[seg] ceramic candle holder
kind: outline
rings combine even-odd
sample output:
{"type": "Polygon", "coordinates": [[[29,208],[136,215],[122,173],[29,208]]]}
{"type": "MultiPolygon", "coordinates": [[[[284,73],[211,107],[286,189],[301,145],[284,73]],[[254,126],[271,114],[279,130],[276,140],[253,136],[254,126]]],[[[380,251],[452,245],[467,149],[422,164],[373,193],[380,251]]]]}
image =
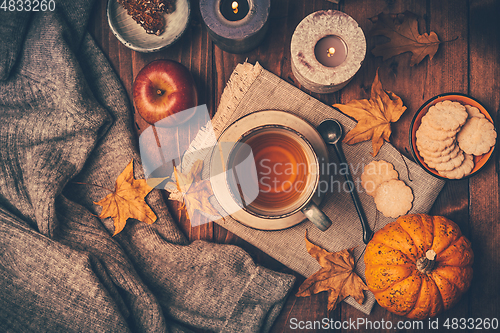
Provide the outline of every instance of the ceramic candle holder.
{"type": "Polygon", "coordinates": [[[270,0],[200,0],[200,10],[203,21],[211,38],[218,47],[224,51],[231,53],[244,53],[249,51],[256,47],[263,40],[268,28],[268,21],[270,9],[270,0]]]}
{"type": "Polygon", "coordinates": [[[340,11],[329,10],[314,12],[301,21],[294,31],[291,42],[291,65],[294,76],[303,87],[315,93],[330,93],[340,90],[349,82],[359,69],[366,55],[366,41],[363,31],[352,17],[340,11]]]}

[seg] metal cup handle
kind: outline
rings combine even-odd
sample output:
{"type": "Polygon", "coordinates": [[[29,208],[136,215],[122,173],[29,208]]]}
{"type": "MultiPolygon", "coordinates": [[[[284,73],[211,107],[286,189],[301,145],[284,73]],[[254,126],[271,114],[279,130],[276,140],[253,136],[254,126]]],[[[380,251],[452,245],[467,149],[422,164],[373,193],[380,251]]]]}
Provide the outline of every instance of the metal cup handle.
{"type": "Polygon", "coordinates": [[[309,203],[302,208],[302,211],[309,221],[311,221],[316,227],[322,231],[326,231],[331,225],[332,223],[328,216],[325,215],[311,200],[309,203]]]}

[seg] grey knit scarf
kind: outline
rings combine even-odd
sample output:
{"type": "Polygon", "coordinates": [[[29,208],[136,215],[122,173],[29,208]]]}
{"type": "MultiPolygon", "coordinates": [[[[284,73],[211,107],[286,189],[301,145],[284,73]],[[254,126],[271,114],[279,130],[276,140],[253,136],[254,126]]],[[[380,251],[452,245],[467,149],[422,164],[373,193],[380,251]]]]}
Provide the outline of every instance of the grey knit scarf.
{"type": "Polygon", "coordinates": [[[125,91],[104,56],[86,31],[86,25],[94,1],[58,1],[54,11],[36,13],[0,11],[0,332],[164,332],[189,331],[189,327],[228,332],[245,332],[268,331],[279,312],[294,281],[293,277],[256,266],[248,255],[238,247],[197,241],[189,244],[181,234],[170,216],[159,192],[155,189],[146,199],[159,218],[152,226],[130,219],[120,235],[112,237],[112,221],[97,218],[100,208],[93,203],[109,194],[104,188],[74,183],[81,182],[113,188],[115,180],[129,162],[134,158],[136,179],[143,176],[132,127],[131,112],[125,91]]]}

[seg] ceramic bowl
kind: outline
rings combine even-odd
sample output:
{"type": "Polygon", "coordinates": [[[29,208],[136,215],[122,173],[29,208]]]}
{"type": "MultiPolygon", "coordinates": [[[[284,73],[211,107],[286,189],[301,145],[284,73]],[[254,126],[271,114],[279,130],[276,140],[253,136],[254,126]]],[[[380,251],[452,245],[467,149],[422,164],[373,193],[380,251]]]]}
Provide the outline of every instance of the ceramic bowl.
{"type": "MultiPolygon", "coordinates": [[[[473,98],[464,94],[456,93],[444,93],[436,96],[430,99],[423,104],[416,113],[411,123],[410,128],[409,142],[410,144],[412,154],[415,160],[425,171],[438,178],[448,180],[455,180],[453,179],[445,178],[434,169],[429,167],[424,161],[423,157],[420,155],[416,145],[416,132],[420,125],[422,117],[427,113],[430,107],[440,102],[447,100],[458,102],[464,105],[470,105],[479,109],[491,123],[495,124],[492,118],[484,106],[480,102],[473,98]]],[[[460,179],[468,178],[478,173],[489,160],[493,153],[495,146],[493,146],[488,153],[478,156],[474,156],[474,167],[470,174],[460,179]]]]}
{"type": "Polygon", "coordinates": [[[176,0],[176,8],[174,12],[169,14],[164,14],[166,25],[165,30],[161,35],[157,36],[153,34],[149,34],[138,24],[116,0],[109,0],[107,7],[107,15],[110,28],[119,41],[129,48],[135,51],[146,53],[158,51],[170,45],[180,38],[186,29],[189,21],[190,11],[190,5],[188,0],[176,0]]]}

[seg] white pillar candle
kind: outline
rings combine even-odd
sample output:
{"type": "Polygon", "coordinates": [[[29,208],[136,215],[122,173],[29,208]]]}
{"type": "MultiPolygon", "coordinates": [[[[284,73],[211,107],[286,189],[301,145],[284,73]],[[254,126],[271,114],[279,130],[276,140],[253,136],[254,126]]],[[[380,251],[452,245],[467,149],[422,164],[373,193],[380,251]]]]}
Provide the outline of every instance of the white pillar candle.
{"type": "Polygon", "coordinates": [[[366,41],[363,31],[352,17],[340,11],[330,10],[314,12],[301,21],[296,28],[291,41],[291,65],[294,76],[303,87],[313,92],[320,93],[331,93],[341,89],[349,82],[359,69],[366,55],[366,41]]]}

